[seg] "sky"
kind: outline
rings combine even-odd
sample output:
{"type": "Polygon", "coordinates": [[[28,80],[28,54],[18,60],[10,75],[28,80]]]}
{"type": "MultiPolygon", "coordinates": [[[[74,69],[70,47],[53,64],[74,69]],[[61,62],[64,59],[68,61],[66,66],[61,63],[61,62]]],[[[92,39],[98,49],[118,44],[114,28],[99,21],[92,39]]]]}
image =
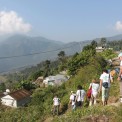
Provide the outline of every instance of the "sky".
{"type": "Polygon", "coordinates": [[[78,41],[91,40],[96,38],[109,37],[117,35],[122,33],[122,0],[0,0],[0,35],[7,36],[5,35],[17,33],[30,35],[33,36],[41,36],[50,39],[58,41],[67,42],[78,41]]]}

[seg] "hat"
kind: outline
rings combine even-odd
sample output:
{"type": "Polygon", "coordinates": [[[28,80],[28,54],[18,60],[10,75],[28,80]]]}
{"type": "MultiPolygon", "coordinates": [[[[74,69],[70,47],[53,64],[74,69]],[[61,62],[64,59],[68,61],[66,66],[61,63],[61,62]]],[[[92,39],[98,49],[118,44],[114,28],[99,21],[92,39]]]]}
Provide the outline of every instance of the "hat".
{"type": "Polygon", "coordinates": [[[74,91],[71,91],[71,93],[74,93],[74,91]]]}
{"type": "Polygon", "coordinates": [[[122,57],[122,51],[118,56],[118,57],[122,57]]]}

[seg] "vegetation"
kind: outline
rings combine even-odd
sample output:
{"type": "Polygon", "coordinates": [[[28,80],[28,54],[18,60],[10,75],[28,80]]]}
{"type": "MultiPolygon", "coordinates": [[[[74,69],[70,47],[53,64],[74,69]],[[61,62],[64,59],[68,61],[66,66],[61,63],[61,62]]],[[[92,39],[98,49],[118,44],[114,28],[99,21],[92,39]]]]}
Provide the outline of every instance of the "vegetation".
{"type": "MultiPolygon", "coordinates": [[[[6,107],[5,106],[1,106],[0,115],[0,121],[3,122],[8,122],[6,121],[15,122],[27,122],[25,121],[34,122],[42,122],[47,119],[47,118],[52,117],[51,111],[53,102],[52,101],[53,98],[56,93],[61,100],[60,113],[60,117],[54,117],[52,121],[55,122],[61,121],[66,122],[72,121],[73,122],[80,121],[80,122],[88,120],[91,121],[92,117],[102,117],[104,114],[110,121],[111,122],[120,122],[121,119],[122,121],[122,112],[121,108],[122,106],[118,107],[114,106],[107,106],[103,107],[101,103],[101,97],[98,98],[98,106],[88,107],[88,103],[87,100],[86,100],[82,109],[78,109],[73,113],[70,111],[69,104],[68,105],[70,92],[71,90],[76,91],[78,85],[82,85],[86,92],[88,88],[91,81],[93,77],[97,77],[99,81],[99,77],[102,72],[102,69],[108,67],[107,63],[105,59],[108,59],[113,57],[117,55],[111,50],[107,50],[101,53],[96,53],[95,48],[97,44],[94,40],[91,44],[84,47],[81,53],[76,53],[74,56],[70,57],[66,57],[65,52],[61,51],[58,55],[60,59],[56,61],[52,61],[52,62],[48,60],[42,63],[38,64],[38,66],[37,67],[33,67],[30,71],[30,76],[29,73],[29,69],[25,69],[27,70],[22,72],[26,74],[24,75],[21,73],[17,73],[20,78],[14,87],[19,88],[25,88],[32,91],[32,99],[28,106],[15,109],[6,107]],[[55,74],[55,73],[60,71],[62,69],[68,70],[69,75],[71,75],[71,78],[65,83],[58,87],[57,86],[53,87],[52,86],[45,88],[36,88],[30,81],[30,80],[34,80],[39,76],[41,75],[46,77],[47,76],[51,74],[55,74]]],[[[119,88],[118,90],[119,85],[117,81],[115,81],[115,82],[111,84],[110,99],[109,103],[110,102],[115,102],[118,100],[119,96],[119,88]]],[[[105,42],[105,39],[102,40],[105,42]]],[[[8,81],[11,82],[11,80],[8,81]]]]}

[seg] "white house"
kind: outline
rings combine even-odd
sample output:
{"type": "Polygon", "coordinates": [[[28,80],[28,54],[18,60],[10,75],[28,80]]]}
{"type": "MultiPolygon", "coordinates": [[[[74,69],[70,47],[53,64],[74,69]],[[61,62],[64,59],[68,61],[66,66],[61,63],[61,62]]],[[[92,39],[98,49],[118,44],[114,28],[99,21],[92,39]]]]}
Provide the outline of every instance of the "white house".
{"type": "Polygon", "coordinates": [[[105,50],[105,48],[101,47],[96,47],[96,52],[101,52],[105,50]]]}
{"type": "Polygon", "coordinates": [[[26,104],[30,101],[30,94],[31,96],[30,92],[24,89],[21,89],[10,93],[5,96],[1,97],[1,103],[4,105],[16,108],[20,106],[24,106],[26,104]]]}
{"type": "Polygon", "coordinates": [[[61,85],[62,83],[67,81],[68,79],[65,75],[57,74],[56,76],[51,76],[47,77],[43,80],[43,84],[44,82],[45,86],[52,85],[52,86],[57,85],[61,85]]]}

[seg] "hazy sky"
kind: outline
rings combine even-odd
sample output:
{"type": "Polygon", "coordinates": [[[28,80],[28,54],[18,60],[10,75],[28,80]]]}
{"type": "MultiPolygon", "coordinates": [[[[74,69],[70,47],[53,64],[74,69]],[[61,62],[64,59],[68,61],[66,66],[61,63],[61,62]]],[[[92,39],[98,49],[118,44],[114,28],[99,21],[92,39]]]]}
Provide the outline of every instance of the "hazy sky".
{"type": "Polygon", "coordinates": [[[14,33],[22,33],[36,35],[34,34],[39,35],[45,37],[49,39],[66,42],[75,41],[80,41],[97,38],[98,37],[107,37],[116,35],[122,33],[122,0],[0,0],[0,34],[3,35],[14,33]]]}

